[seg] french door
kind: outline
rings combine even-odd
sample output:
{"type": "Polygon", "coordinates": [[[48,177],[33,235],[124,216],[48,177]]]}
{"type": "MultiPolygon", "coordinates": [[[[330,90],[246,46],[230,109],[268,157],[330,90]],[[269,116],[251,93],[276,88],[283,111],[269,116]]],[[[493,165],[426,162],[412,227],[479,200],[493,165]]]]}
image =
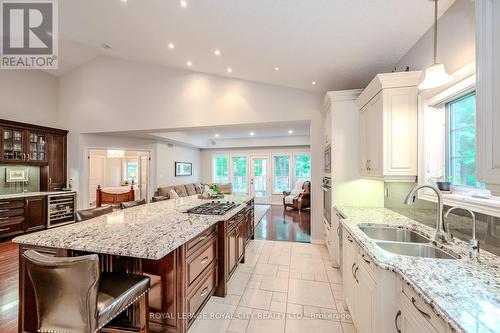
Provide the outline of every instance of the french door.
{"type": "Polygon", "coordinates": [[[252,156],[250,161],[251,165],[250,182],[250,193],[255,199],[255,203],[260,204],[270,204],[271,191],[270,172],[269,157],[259,156],[252,156]]]}

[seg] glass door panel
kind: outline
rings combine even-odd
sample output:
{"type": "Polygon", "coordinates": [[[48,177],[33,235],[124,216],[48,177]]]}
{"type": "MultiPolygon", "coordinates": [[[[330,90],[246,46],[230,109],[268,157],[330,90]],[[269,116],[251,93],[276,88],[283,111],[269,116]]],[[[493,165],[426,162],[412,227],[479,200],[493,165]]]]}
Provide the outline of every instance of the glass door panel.
{"type": "Polygon", "coordinates": [[[44,161],[45,159],[46,138],[46,134],[41,134],[30,132],[29,135],[29,160],[34,161],[44,161]]]}
{"type": "Polygon", "coordinates": [[[270,194],[269,183],[270,183],[268,179],[269,175],[269,165],[267,157],[252,157],[252,161],[251,164],[252,168],[251,173],[251,193],[255,198],[255,203],[270,203],[270,194]]]}
{"type": "Polygon", "coordinates": [[[3,128],[3,154],[2,158],[5,160],[24,160],[24,153],[23,148],[24,144],[23,139],[23,131],[18,129],[3,128]]]}

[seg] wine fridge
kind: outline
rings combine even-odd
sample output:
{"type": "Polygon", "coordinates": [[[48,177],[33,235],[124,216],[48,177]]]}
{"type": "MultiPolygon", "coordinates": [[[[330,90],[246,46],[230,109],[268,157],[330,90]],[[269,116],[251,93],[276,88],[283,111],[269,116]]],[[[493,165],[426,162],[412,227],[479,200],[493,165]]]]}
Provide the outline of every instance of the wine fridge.
{"type": "Polygon", "coordinates": [[[71,193],[53,194],[47,196],[47,203],[48,207],[47,212],[47,227],[50,228],[59,226],[75,222],[76,204],[76,192],[69,192],[71,193]]]}

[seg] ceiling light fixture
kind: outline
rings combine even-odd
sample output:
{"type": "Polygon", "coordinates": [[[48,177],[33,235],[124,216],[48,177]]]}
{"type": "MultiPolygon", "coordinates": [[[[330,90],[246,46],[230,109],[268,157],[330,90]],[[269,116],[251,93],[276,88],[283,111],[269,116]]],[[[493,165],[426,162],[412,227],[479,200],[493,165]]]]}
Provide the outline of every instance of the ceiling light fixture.
{"type": "Polygon", "coordinates": [[[172,43],[169,43],[168,45],[169,49],[174,49],[175,47],[176,46],[172,43]]]}
{"type": "Polygon", "coordinates": [[[109,44],[103,43],[101,45],[102,48],[107,50],[111,49],[111,46],[109,44]]]}
{"type": "Polygon", "coordinates": [[[228,67],[227,70],[228,73],[231,73],[232,72],[232,68],[230,67],[228,67]]]}
{"type": "Polygon", "coordinates": [[[181,7],[186,8],[188,5],[187,1],[185,0],[181,0],[180,3],[181,7]]]}
{"type": "Polygon", "coordinates": [[[187,61],[187,66],[190,67],[192,66],[192,62],[191,61],[187,61]]]}
{"type": "Polygon", "coordinates": [[[433,56],[434,62],[431,66],[425,69],[423,77],[418,87],[422,90],[434,88],[445,85],[453,81],[453,77],[447,73],[443,64],[437,63],[437,41],[438,33],[437,35],[438,19],[438,0],[429,0],[434,2],[434,52],[433,56]]]}
{"type": "Polygon", "coordinates": [[[253,131],[249,133],[251,135],[249,136],[254,136],[255,134],[253,131]]]}
{"type": "Polygon", "coordinates": [[[217,132],[214,136],[217,138],[220,136],[217,132]]]}
{"type": "Polygon", "coordinates": [[[274,67],[275,72],[276,71],[279,71],[280,68],[278,67],[274,67]]]}
{"type": "Polygon", "coordinates": [[[128,1],[126,0],[119,0],[123,3],[126,3],[128,1]]]}
{"type": "Polygon", "coordinates": [[[312,85],[316,85],[317,84],[316,81],[312,81],[312,85]]]}
{"type": "Polygon", "coordinates": [[[290,129],[289,131],[288,129],[288,134],[293,134],[294,132],[294,131],[290,129]]]}
{"type": "Polygon", "coordinates": [[[214,53],[216,56],[220,56],[221,55],[221,51],[218,49],[217,48],[214,52],[214,53]]]}

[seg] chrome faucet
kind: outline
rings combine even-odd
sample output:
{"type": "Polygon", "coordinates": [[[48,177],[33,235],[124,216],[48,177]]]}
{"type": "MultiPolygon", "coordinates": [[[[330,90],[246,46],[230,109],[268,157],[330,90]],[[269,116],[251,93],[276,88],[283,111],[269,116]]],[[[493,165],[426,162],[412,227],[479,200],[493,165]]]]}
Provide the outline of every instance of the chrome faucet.
{"type": "Polygon", "coordinates": [[[468,251],[469,249],[469,258],[473,260],[478,260],[479,256],[479,242],[476,238],[476,217],[474,213],[470,210],[465,208],[457,207],[451,207],[446,213],[444,216],[446,219],[450,213],[451,212],[456,209],[461,209],[468,212],[471,215],[472,219],[472,238],[469,242],[468,251]]]}
{"type": "Polygon", "coordinates": [[[415,203],[416,199],[416,194],[420,189],[424,188],[428,188],[433,190],[436,194],[438,198],[438,203],[437,201],[438,209],[436,221],[436,225],[435,240],[441,243],[446,243],[451,240],[450,236],[445,232],[444,224],[443,211],[444,210],[443,197],[439,189],[435,185],[430,183],[425,184],[417,185],[407,194],[407,196],[405,200],[405,204],[411,206],[415,203]]]}

